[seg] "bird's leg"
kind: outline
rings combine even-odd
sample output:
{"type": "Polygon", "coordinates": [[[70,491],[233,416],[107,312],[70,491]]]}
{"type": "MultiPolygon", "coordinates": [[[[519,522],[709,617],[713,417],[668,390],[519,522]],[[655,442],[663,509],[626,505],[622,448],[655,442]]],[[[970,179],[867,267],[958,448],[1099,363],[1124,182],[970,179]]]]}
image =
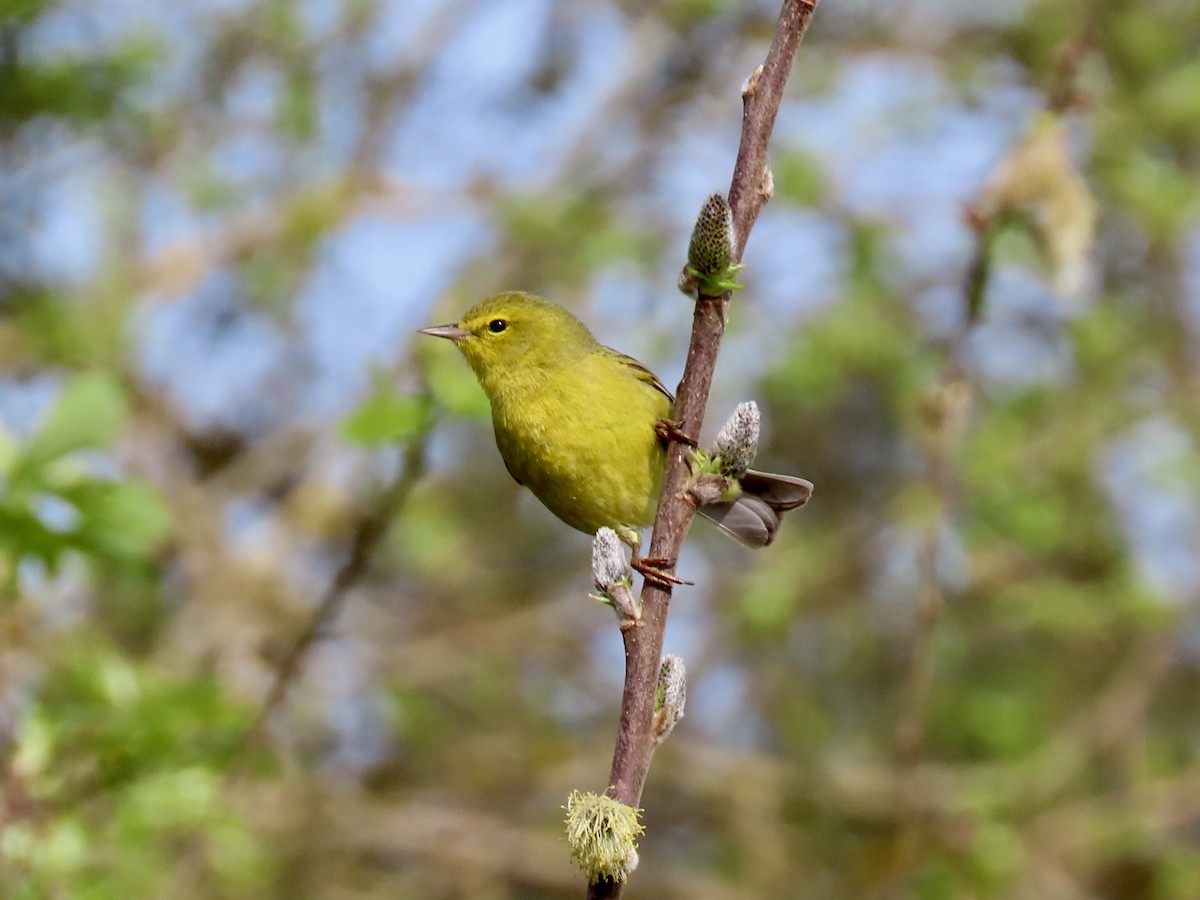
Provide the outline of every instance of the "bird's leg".
{"type": "Polygon", "coordinates": [[[677,577],[670,570],[674,568],[676,561],[658,557],[640,557],[641,539],[639,532],[631,528],[622,528],[617,530],[618,536],[631,547],[633,552],[630,566],[647,580],[661,588],[669,590],[672,586],[693,583],[677,577]]]}
{"type": "Polygon", "coordinates": [[[655,432],[664,443],[679,442],[691,447],[698,447],[698,441],[684,432],[678,422],[663,418],[656,420],[654,427],[655,432]]]}

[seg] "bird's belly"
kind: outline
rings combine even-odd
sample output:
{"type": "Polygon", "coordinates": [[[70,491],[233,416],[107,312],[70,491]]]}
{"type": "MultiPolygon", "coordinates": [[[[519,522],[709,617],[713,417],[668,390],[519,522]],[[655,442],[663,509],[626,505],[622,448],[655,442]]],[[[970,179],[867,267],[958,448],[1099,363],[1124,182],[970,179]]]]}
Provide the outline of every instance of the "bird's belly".
{"type": "Polygon", "coordinates": [[[545,410],[549,398],[542,397],[543,411],[535,417],[504,415],[502,410],[494,416],[497,444],[510,472],[562,521],[590,535],[603,526],[640,528],[652,523],[664,462],[664,452],[653,429],[653,418],[639,416],[630,421],[627,409],[618,413],[585,406],[545,410]]]}

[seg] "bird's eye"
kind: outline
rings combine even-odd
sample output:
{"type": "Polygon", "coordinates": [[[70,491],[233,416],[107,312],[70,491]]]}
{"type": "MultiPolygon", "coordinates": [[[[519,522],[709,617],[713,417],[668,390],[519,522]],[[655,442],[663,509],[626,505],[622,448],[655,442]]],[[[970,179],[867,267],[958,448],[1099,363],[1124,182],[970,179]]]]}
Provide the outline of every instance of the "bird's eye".
{"type": "Polygon", "coordinates": [[[498,318],[490,321],[487,326],[490,332],[498,334],[506,330],[508,323],[503,319],[498,318]]]}

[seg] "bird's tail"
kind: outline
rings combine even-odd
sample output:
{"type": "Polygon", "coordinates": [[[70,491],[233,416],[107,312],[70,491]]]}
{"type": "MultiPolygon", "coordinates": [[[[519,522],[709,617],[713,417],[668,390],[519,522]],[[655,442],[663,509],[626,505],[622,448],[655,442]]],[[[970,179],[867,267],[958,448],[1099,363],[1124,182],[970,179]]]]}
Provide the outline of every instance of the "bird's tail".
{"type": "Polygon", "coordinates": [[[709,504],[700,508],[699,513],[743,544],[755,548],[769,545],[773,540],[784,512],[803,506],[811,497],[813,486],[809,481],[796,477],[748,470],[739,480],[743,492],[734,500],[709,504]]]}

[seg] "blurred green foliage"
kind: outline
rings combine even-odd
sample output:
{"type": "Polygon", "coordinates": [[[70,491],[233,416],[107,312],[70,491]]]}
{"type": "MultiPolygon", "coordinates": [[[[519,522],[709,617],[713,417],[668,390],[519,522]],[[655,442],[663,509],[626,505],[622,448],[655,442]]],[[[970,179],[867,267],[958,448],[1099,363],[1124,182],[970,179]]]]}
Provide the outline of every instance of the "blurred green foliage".
{"type": "Polygon", "coordinates": [[[269,884],[270,857],[241,819],[221,803],[224,774],[244,750],[238,745],[248,722],[244,709],[232,703],[218,682],[211,678],[171,679],[154,664],[136,663],[116,648],[104,648],[78,638],[58,652],[54,668],[43,671],[39,701],[28,708],[19,724],[21,737],[10,763],[21,779],[20,794],[10,794],[10,804],[32,803],[52,814],[50,821],[9,824],[0,843],[7,897],[36,898],[57,894],[96,898],[186,895],[205,882],[215,892],[248,894],[269,884]],[[182,853],[191,860],[185,868],[165,867],[162,861],[182,853]]]}
{"type": "Polygon", "coordinates": [[[64,385],[41,425],[23,445],[7,436],[0,436],[0,461],[6,490],[0,498],[0,545],[4,549],[10,579],[15,578],[19,562],[28,558],[40,560],[52,574],[65,554],[75,552],[104,564],[142,565],[169,529],[169,515],[155,491],[139,479],[109,480],[91,475],[78,453],[108,449],[121,431],[126,415],[126,403],[120,388],[109,375],[97,372],[80,374],[64,385]]]}
{"type": "Polygon", "coordinates": [[[633,223],[614,220],[611,199],[597,190],[509,197],[499,203],[500,226],[508,239],[509,263],[515,271],[529,271],[531,277],[553,284],[575,284],[600,267],[620,259],[648,266],[662,250],[661,241],[653,233],[633,223]]]}
{"type": "Polygon", "coordinates": [[[355,410],[343,423],[343,432],[349,440],[367,446],[385,443],[402,443],[411,441],[429,429],[430,412],[428,403],[422,398],[397,393],[394,389],[384,386],[355,410]]]}
{"type": "MultiPolygon", "coordinates": [[[[0,689],[0,897],[552,898],[583,893],[561,838],[561,806],[571,789],[602,789],[613,737],[622,661],[610,614],[588,602],[587,547],[509,480],[490,440],[487,399],[452,346],[407,337],[497,289],[534,289],[576,307],[618,348],[638,354],[670,382],[689,310],[674,287],[697,198],[723,186],[734,153],[741,81],[760,58],[777,10],[766,2],[552,3],[521,48],[524,81],[480,117],[496,136],[477,172],[447,184],[404,169],[415,142],[456,157],[464,107],[496,72],[470,69],[471,26],[506,4],[444,3],[415,30],[403,4],[196,3],[120,30],[118,13],[45,0],[0,1],[0,689]],[[428,289],[408,251],[428,246],[405,231],[388,266],[400,299],[422,291],[393,358],[379,360],[352,404],[302,396],[308,374],[352,370],[363,333],[362,277],[343,241],[364,220],[433,231],[464,212],[488,234],[428,289]],[[345,601],[319,629],[275,709],[261,708],[282,659],[330,594],[345,601]],[[275,341],[294,368],[260,367],[247,333],[275,341]],[[87,170],[99,184],[66,230],[44,232],[82,192],[87,170]],[[333,272],[337,315],[313,318],[318,279],[333,272]],[[90,247],[83,275],[55,242],[90,247]],[[176,314],[176,347],[146,323],[176,314]],[[536,164],[503,171],[509,141],[536,164]],[[721,155],[720,183],[707,184],[706,153],[721,155]],[[602,103],[578,99],[603,71],[602,103]],[[560,100],[587,121],[553,118],[560,100]]],[[[1200,339],[1196,286],[1200,181],[1200,12],[1189,2],[1115,0],[1093,10],[1061,0],[945,11],[901,4],[820,6],[779,117],[809,116],[772,150],[775,195],[755,235],[717,385],[760,400],[767,428],[760,464],[812,478],[817,494],[769,550],[751,556],[696,527],[667,642],[690,666],[689,716],[659,751],[645,794],[647,833],[628,897],[860,897],[1187,900],[1200,894],[1200,661],[1196,611],[1200,598],[1200,339]],[[975,130],[998,168],[964,178],[941,138],[975,130]],[[1017,151],[1049,124],[1064,140],[1031,161],[1017,151]],[[1070,263],[1091,276],[1085,291],[1054,291],[1070,263]],[[809,278],[814,253],[831,255],[827,285],[809,278]],[[967,298],[972,253],[983,276],[967,298]]]]}

